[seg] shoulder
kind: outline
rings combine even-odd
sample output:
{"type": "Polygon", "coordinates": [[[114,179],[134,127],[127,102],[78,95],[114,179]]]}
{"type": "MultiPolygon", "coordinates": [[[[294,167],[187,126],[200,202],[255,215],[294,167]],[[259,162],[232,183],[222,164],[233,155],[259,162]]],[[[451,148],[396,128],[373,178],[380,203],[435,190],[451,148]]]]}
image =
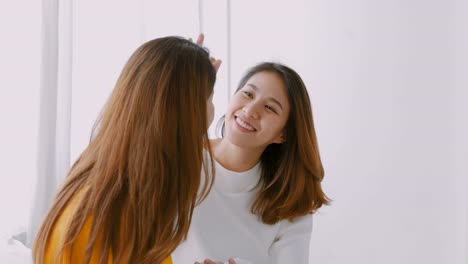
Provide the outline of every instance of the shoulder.
{"type": "Polygon", "coordinates": [[[57,237],[53,237],[54,233],[63,234],[66,230],[68,227],[80,204],[83,199],[86,192],[86,191],[90,188],[86,187],[77,192],[73,196],[68,202],[67,204],[64,208],[62,212],[56,220],[53,226],[53,230],[51,238],[55,238],[57,237]]]}
{"type": "MultiPolygon", "coordinates": [[[[83,188],[76,193],[70,200],[62,212],[56,220],[52,227],[50,234],[47,240],[46,252],[45,256],[47,260],[52,260],[53,257],[60,253],[61,248],[64,242],[65,236],[67,232],[71,222],[88,188],[83,188]]],[[[83,241],[87,241],[87,237],[89,234],[89,230],[85,230],[85,232],[81,232],[77,240],[82,243],[83,241]]],[[[90,219],[87,219],[84,229],[90,229],[90,219]]],[[[62,257],[68,257],[68,252],[64,252],[62,257]]]]}
{"type": "Polygon", "coordinates": [[[307,215],[299,217],[296,218],[292,220],[288,220],[286,219],[281,221],[279,230],[278,235],[280,237],[285,236],[283,235],[291,234],[310,235],[312,231],[313,223],[313,215],[311,214],[307,214],[307,215]]]}

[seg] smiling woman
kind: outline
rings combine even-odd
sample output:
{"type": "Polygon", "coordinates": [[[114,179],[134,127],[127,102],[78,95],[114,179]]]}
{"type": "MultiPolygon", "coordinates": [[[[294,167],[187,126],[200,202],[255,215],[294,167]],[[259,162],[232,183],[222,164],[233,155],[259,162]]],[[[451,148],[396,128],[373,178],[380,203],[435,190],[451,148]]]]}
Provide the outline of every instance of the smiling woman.
{"type": "Polygon", "coordinates": [[[310,102],[305,85],[299,75],[289,67],[275,63],[263,63],[251,68],[242,79],[229,105],[221,127],[224,137],[210,141],[215,159],[216,176],[213,188],[205,200],[195,209],[192,223],[187,240],[178,247],[172,256],[174,263],[186,263],[207,259],[204,264],[217,263],[212,261],[226,261],[233,256],[237,264],[246,263],[309,263],[309,246],[312,228],[312,215],[323,205],[328,204],[329,200],[322,190],[321,183],[324,173],[320,158],[314,127],[310,102]]]}

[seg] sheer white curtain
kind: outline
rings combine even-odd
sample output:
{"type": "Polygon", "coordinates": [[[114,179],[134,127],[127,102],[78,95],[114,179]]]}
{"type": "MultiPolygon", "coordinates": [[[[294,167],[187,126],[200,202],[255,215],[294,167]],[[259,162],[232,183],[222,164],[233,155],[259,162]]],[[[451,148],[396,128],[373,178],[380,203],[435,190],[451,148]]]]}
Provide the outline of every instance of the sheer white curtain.
{"type": "Polygon", "coordinates": [[[72,46],[73,30],[72,23],[73,19],[72,0],[43,0],[42,13],[43,20],[42,27],[41,73],[39,107],[39,126],[37,158],[37,178],[31,217],[27,237],[27,245],[30,246],[40,224],[50,205],[57,188],[67,173],[70,163],[70,131],[72,74],[72,46]]]}
{"type": "Polygon", "coordinates": [[[24,242],[30,214],[31,203],[36,181],[36,158],[38,127],[39,123],[37,110],[39,103],[40,72],[41,50],[41,26],[42,18],[40,1],[0,1],[0,32],[1,36],[0,51],[0,119],[1,124],[0,135],[0,169],[2,173],[0,180],[0,207],[2,214],[0,221],[0,263],[30,263],[30,252],[22,242],[13,239],[13,235],[21,234],[18,238],[24,242]]]}
{"type": "Polygon", "coordinates": [[[37,138],[38,118],[37,114],[40,76],[39,71],[40,58],[41,6],[40,1],[0,1],[0,33],[1,37],[0,46],[0,131],[0,207],[2,214],[0,221],[0,237],[5,238],[26,229],[30,213],[31,201],[31,194],[34,190],[35,183],[37,138]]]}

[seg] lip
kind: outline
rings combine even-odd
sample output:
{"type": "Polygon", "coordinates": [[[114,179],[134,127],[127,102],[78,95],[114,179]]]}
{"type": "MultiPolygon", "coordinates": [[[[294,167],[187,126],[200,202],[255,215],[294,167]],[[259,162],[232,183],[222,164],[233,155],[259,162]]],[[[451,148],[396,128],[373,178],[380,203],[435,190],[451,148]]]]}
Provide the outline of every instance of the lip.
{"type": "Polygon", "coordinates": [[[234,120],[233,120],[238,129],[242,131],[243,132],[256,132],[257,130],[257,129],[243,118],[239,116],[235,115],[234,116],[234,120]],[[253,131],[245,128],[243,127],[239,124],[238,124],[236,120],[238,118],[248,125],[254,129],[253,131]]]}

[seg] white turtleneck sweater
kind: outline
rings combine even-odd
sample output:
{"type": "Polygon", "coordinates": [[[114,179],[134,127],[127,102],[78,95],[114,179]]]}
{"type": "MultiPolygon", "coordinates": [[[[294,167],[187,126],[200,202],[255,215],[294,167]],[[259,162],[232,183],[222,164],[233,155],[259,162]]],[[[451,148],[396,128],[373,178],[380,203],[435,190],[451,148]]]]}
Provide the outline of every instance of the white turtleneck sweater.
{"type": "Polygon", "coordinates": [[[285,220],[273,225],[264,224],[258,217],[250,212],[251,206],[256,196],[257,186],[261,173],[260,163],[251,169],[241,173],[229,171],[215,161],[216,176],[214,185],[207,197],[199,206],[195,208],[190,229],[186,241],[182,242],[172,254],[172,260],[174,264],[192,264],[196,261],[202,262],[207,258],[217,261],[227,262],[230,257],[234,258],[237,264],[289,263],[302,264],[309,263],[309,246],[312,229],[312,215],[307,215],[296,219],[292,222],[285,220]]]}

